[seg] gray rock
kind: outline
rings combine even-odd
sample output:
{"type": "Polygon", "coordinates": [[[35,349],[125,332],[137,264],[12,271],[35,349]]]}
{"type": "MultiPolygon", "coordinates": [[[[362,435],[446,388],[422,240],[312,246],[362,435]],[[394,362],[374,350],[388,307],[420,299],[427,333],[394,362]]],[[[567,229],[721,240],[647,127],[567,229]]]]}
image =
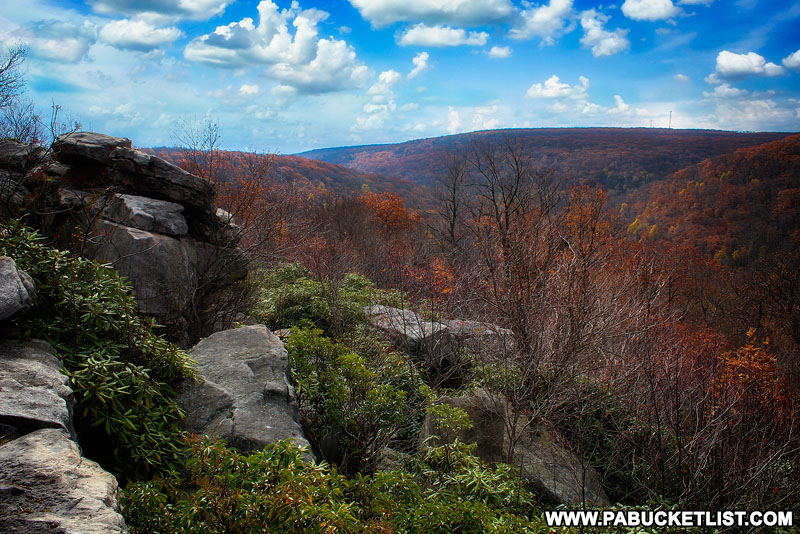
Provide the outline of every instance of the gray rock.
{"type": "Polygon", "coordinates": [[[483,390],[477,390],[473,395],[459,397],[441,397],[440,402],[462,409],[466,412],[473,424],[472,429],[464,429],[455,434],[451,434],[438,426],[431,416],[427,414],[421,430],[420,441],[423,448],[432,445],[451,442],[457,437],[461,442],[477,444],[477,455],[486,462],[503,462],[506,442],[506,430],[504,420],[504,405],[500,400],[489,395],[483,390]]]}
{"type": "Polygon", "coordinates": [[[107,219],[123,225],[147,231],[176,236],[184,235],[189,231],[183,212],[184,208],[180,204],[133,195],[115,194],[110,202],[104,209],[103,216],[107,219]]]}
{"type": "Polygon", "coordinates": [[[69,384],[68,377],[60,372],[62,366],[60,362],[52,353],[48,343],[41,341],[0,341],[0,423],[6,427],[6,434],[21,435],[40,428],[60,428],[75,436],[71,418],[75,399],[69,384]]]}
{"type": "Polygon", "coordinates": [[[215,188],[211,182],[191,174],[177,166],[158,157],[128,147],[116,148],[110,155],[116,181],[139,195],[178,203],[198,210],[210,223],[216,216],[216,208],[214,204],[215,188]]]}
{"type": "Polygon", "coordinates": [[[10,317],[19,311],[24,310],[35,298],[35,289],[32,281],[28,275],[24,271],[17,269],[14,260],[6,256],[0,256],[0,321],[10,317]]]}
{"type": "Polygon", "coordinates": [[[531,424],[523,418],[517,422],[517,442],[512,449],[510,435],[510,410],[506,401],[500,395],[490,395],[483,390],[478,390],[473,395],[455,398],[443,397],[440,401],[465,410],[473,423],[473,428],[463,430],[454,435],[450,435],[435,425],[430,416],[426,417],[420,436],[420,443],[422,447],[451,441],[456,438],[463,442],[477,444],[476,455],[487,462],[507,461],[511,452],[511,462],[518,470],[521,476],[529,481],[539,492],[558,502],[569,504],[583,504],[595,506],[608,506],[610,501],[603,489],[598,475],[591,465],[559,443],[552,434],[538,425],[531,424]]]}
{"type": "Polygon", "coordinates": [[[365,309],[369,321],[372,325],[388,334],[396,344],[411,354],[420,357],[430,365],[437,365],[436,357],[448,352],[452,352],[451,340],[447,335],[447,326],[440,322],[423,320],[415,311],[380,305],[373,305],[365,309]]]}
{"type": "Polygon", "coordinates": [[[560,444],[551,433],[540,427],[535,427],[524,433],[514,452],[514,463],[523,478],[527,479],[547,495],[561,503],[605,507],[611,505],[610,500],[602,487],[598,474],[589,463],[560,444]]]}
{"type": "Polygon", "coordinates": [[[0,140],[0,169],[8,171],[8,170],[24,173],[30,167],[36,164],[42,157],[45,151],[43,147],[36,145],[31,145],[11,140],[0,140]]]}
{"type": "Polygon", "coordinates": [[[62,429],[41,429],[0,446],[0,531],[12,533],[107,534],[128,532],[119,510],[117,498],[118,486],[114,477],[100,468],[96,463],[81,457],[77,446],[62,429]]]}
{"type": "Polygon", "coordinates": [[[75,132],[59,136],[52,146],[53,151],[57,159],[70,162],[85,158],[106,165],[110,164],[110,154],[118,147],[131,148],[131,140],[126,138],[119,138],[92,132],[75,132]]]}
{"type": "Polygon", "coordinates": [[[196,281],[196,271],[191,264],[187,250],[193,243],[189,240],[183,241],[163,235],[149,232],[103,220],[98,220],[95,227],[96,239],[91,245],[88,251],[90,257],[110,264],[123,276],[128,278],[133,288],[140,311],[169,321],[180,316],[188,305],[193,280],[196,281]]]}
{"type": "Polygon", "coordinates": [[[20,173],[5,171],[0,168],[0,216],[5,217],[14,218],[24,211],[24,207],[27,201],[30,197],[30,191],[23,185],[25,182],[25,176],[20,173]]]}
{"type": "Polygon", "coordinates": [[[179,391],[178,401],[187,413],[186,430],[223,439],[241,451],[248,452],[261,449],[277,440],[292,438],[297,445],[309,447],[297,419],[297,410],[294,392],[286,379],[289,368],[288,356],[282,342],[261,324],[216,333],[196,345],[187,355],[197,362],[197,369],[203,381],[185,382],[179,391]]]}

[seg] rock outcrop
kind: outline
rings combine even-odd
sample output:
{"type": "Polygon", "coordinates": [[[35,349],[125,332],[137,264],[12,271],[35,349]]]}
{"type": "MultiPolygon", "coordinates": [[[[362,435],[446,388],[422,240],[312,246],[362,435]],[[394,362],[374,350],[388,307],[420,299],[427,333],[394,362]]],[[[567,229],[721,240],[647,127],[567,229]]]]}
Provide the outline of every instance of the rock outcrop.
{"type": "Polygon", "coordinates": [[[219,327],[219,309],[215,308],[221,290],[247,275],[246,262],[236,244],[241,231],[215,207],[215,185],[162,159],[134,148],[130,140],[89,132],[77,132],[58,137],[50,152],[11,142],[0,142],[0,193],[5,192],[0,204],[5,212],[14,212],[26,196],[31,205],[26,209],[44,233],[54,240],[56,246],[111,265],[131,282],[140,309],[166,327],[165,336],[185,347],[219,327]]]}
{"type": "MultiPolygon", "coordinates": [[[[569,504],[584,504],[592,506],[608,506],[610,501],[603,489],[596,471],[584,460],[560,444],[550,432],[538,425],[522,420],[517,425],[516,443],[513,447],[511,462],[518,470],[521,476],[531,482],[538,491],[554,501],[569,504]]],[[[478,390],[473,395],[464,397],[443,397],[440,401],[465,410],[473,423],[473,428],[459,431],[456,435],[448,435],[437,426],[430,416],[426,417],[420,437],[423,446],[442,441],[448,442],[457,437],[461,442],[477,444],[476,454],[486,462],[506,462],[511,445],[509,423],[511,419],[506,401],[499,396],[488,395],[484,390],[478,390]]]]}
{"type": "Polygon", "coordinates": [[[41,341],[3,341],[0,345],[0,428],[0,436],[11,439],[42,428],[54,428],[63,430],[74,438],[75,432],[72,423],[72,408],[75,402],[72,390],[68,387],[68,378],[60,372],[61,364],[52,353],[48,344],[41,341]]]}
{"type": "Polygon", "coordinates": [[[0,532],[31,533],[55,532],[67,534],[127,533],[117,502],[118,486],[114,477],[100,468],[98,464],[83,457],[75,441],[71,415],[74,398],[66,377],[60,373],[61,364],[44,341],[0,341],[0,532]]]}
{"type": "Polygon", "coordinates": [[[255,325],[215,333],[191,349],[187,355],[197,362],[198,380],[185,382],[179,390],[178,403],[186,410],[185,430],[222,439],[241,451],[246,452],[261,449],[277,440],[292,438],[298,446],[309,446],[297,421],[298,411],[294,393],[287,376],[289,365],[287,352],[282,342],[263,325],[255,325]]]}
{"type": "Polygon", "coordinates": [[[392,342],[424,365],[434,381],[442,385],[457,387],[471,364],[464,352],[468,352],[473,356],[489,361],[503,355],[511,347],[512,341],[511,331],[488,323],[468,320],[445,320],[437,321],[427,320],[413,310],[401,309],[383,305],[373,305],[364,309],[371,325],[385,333],[392,342]]]}
{"type": "Polygon", "coordinates": [[[35,297],[35,289],[32,280],[24,271],[17,268],[16,264],[12,258],[5,256],[0,256],[0,321],[8,318],[18,312],[23,310],[32,302],[35,297]]]}
{"type": "Polygon", "coordinates": [[[0,446],[0,531],[11,533],[35,533],[56,532],[60,534],[107,534],[128,532],[124,520],[118,512],[117,496],[118,488],[115,478],[103,470],[94,462],[82,457],[77,446],[62,429],[45,428],[31,433],[0,446]]]}

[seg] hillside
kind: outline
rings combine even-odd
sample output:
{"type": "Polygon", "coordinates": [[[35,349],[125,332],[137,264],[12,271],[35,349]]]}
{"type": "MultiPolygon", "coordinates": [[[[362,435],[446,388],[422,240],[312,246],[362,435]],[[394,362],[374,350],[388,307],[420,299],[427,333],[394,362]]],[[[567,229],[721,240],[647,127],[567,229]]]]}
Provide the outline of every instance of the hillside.
{"type": "Polygon", "coordinates": [[[642,192],[641,200],[633,205],[633,212],[638,216],[628,230],[642,239],[664,240],[678,244],[691,244],[701,252],[724,263],[743,265],[768,253],[793,248],[800,244],[800,135],[793,135],[780,140],[749,148],[740,149],[733,153],[708,159],[674,173],[671,177],[654,183],[642,192]]]}
{"type": "Polygon", "coordinates": [[[395,144],[320,149],[302,153],[301,156],[337,164],[368,173],[375,173],[404,179],[416,184],[433,185],[445,153],[467,149],[472,141],[496,142],[507,135],[533,153],[543,167],[556,169],[573,178],[603,186],[613,195],[619,195],[653,181],[664,178],[674,172],[708,158],[732,152],[737,149],[761,144],[787,137],[787,133],[741,133],[720,131],[629,128],[565,128],[561,129],[523,129],[493,130],[411,141],[395,144]]]}
{"type": "MultiPolygon", "coordinates": [[[[293,155],[272,155],[276,179],[293,183],[298,187],[314,190],[322,189],[335,193],[347,194],[362,191],[365,184],[372,191],[377,193],[394,192],[401,196],[409,206],[419,207],[426,196],[420,187],[405,179],[371,172],[364,172],[337,164],[293,155]]],[[[178,163],[180,156],[179,149],[165,147],[152,148],[153,153],[173,163],[178,163]]],[[[228,152],[234,158],[242,156],[244,152],[228,152]]]]}

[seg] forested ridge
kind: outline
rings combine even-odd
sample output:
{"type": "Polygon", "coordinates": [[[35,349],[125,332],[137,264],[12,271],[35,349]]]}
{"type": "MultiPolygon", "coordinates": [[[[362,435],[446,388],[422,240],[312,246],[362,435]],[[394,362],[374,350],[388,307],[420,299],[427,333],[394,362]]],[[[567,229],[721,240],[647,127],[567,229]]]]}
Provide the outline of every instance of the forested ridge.
{"type": "MultiPolygon", "coordinates": [[[[372,164],[368,174],[328,163],[266,153],[220,150],[225,133],[214,122],[178,124],[175,149],[138,148],[127,138],[82,131],[79,123],[59,121],[55,104],[49,125],[19,101],[23,48],[4,69],[18,84],[0,102],[0,253],[4,290],[0,354],[6,361],[50,364],[52,395],[5,376],[0,395],[47,399],[65,415],[57,421],[31,419],[26,403],[7,402],[24,415],[0,414],[0,468],[17,482],[0,505],[0,526],[73,519],[89,490],[39,465],[44,435],[76,461],[97,467],[107,492],[94,500],[117,532],[148,533],[549,533],[545,511],[600,509],[622,514],[632,510],[785,510],[800,513],[800,185],[800,135],[606,129],[496,131],[325,153],[351,166],[372,164]],[[46,491],[29,496],[29,485],[67,480],[67,510],[52,515],[46,491]],[[33,358],[19,356],[19,344],[38,350],[33,358]]],[[[687,531],[616,523],[615,532],[687,531]]]]}

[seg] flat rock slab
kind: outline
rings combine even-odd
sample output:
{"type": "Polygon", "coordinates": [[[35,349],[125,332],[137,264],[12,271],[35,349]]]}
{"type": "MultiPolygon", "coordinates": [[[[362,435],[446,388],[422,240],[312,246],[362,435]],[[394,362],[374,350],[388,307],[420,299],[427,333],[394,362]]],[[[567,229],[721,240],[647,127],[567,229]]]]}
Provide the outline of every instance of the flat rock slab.
{"type": "Polygon", "coordinates": [[[68,385],[68,377],[60,373],[61,363],[52,353],[48,343],[41,341],[22,342],[18,341],[0,341],[0,422],[6,435],[21,435],[36,429],[47,428],[57,428],[62,429],[74,437],[75,433],[71,419],[72,409],[75,402],[73,392],[68,385]]]}
{"type": "Polygon", "coordinates": [[[0,256],[0,321],[8,318],[27,307],[32,302],[35,297],[35,290],[33,282],[29,276],[23,271],[17,268],[16,264],[13,259],[7,256],[0,256]]]}
{"type": "Polygon", "coordinates": [[[188,226],[183,213],[184,209],[182,205],[172,202],[152,199],[134,195],[116,194],[104,209],[103,216],[107,219],[123,225],[147,231],[176,236],[185,235],[188,231],[188,226]]]}
{"type": "Polygon", "coordinates": [[[132,144],[130,139],[114,137],[108,135],[91,132],[76,132],[60,135],[53,144],[52,148],[57,157],[70,159],[79,158],[87,158],[103,164],[110,164],[109,155],[116,149],[120,147],[130,148],[132,144]]]}
{"type": "Polygon", "coordinates": [[[0,532],[9,533],[108,534],[128,532],[124,520],[120,514],[117,497],[119,487],[114,477],[102,469],[94,462],[81,457],[78,447],[62,429],[41,429],[0,446],[0,532]]]}
{"type": "Polygon", "coordinates": [[[185,382],[179,391],[178,403],[187,411],[186,430],[222,439],[243,452],[259,450],[278,440],[292,438],[298,446],[309,447],[297,419],[297,408],[293,389],[287,379],[289,365],[287,352],[282,342],[263,325],[255,325],[215,333],[195,346],[187,355],[196,362],[201,380],[185,382]]]}

